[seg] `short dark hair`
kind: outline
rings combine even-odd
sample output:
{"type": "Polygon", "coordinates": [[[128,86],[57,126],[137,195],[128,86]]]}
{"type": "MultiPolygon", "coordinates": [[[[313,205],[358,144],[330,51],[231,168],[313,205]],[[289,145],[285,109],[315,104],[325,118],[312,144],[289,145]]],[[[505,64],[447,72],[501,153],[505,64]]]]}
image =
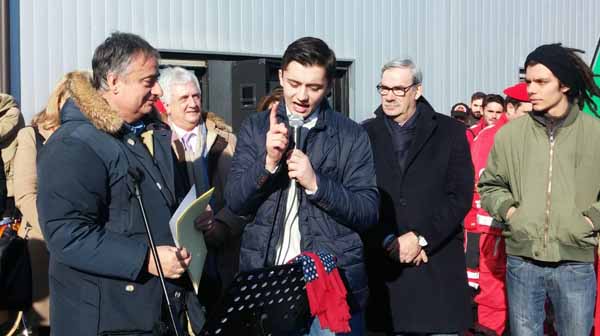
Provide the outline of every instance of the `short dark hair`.
{"type": "Polygon", "coordinates": [[[486,94],[482,92],[478,91],[472,94],[470,102],[473,102],[474,100],[483,99],[486,97],[486,94]]]}
{"type": "Polygon", "coordinates": [[[512,104],[515,109],[516,109],[521,106],[524,102],[517,99],[513,98],[509,96],[506,96],[505,101],[505,111],[508,105],[508,104],[512,104]]]}
{"type": "Polygon", "coordinates": [[[496,103],[500,104],[504,109],[505,107],[505,102],[502,96],[495,94],[488,94],[483,98],[482,107],[483,108],[490,103],[496,103]]]}
{"type": "Polygon", "coordinates": [[[285,70],[290,63],[294,61],[304,66],[315,66],[315,65],[324,67],[326,71],[326,79],[330,82],[334,79],[336,71],[336,57],[334,51],[321,39],[313,37],[302,37],[291,43],[284,52],[281,69],[285,70]]]}
{"type": "Polygon", "coordinates": [[[101,44],[95,50],[92,61],[92,70],[93,74],[92,81],[92,85],[97,89],[109,89],[106,80],[109,72],[113,72],[120,74],[125,71],[135,56],[142,55],[147,58],[151,58],[160,59],[159,52],[145,40],[139,36],[131,33],[114,32],[101,44]]]}

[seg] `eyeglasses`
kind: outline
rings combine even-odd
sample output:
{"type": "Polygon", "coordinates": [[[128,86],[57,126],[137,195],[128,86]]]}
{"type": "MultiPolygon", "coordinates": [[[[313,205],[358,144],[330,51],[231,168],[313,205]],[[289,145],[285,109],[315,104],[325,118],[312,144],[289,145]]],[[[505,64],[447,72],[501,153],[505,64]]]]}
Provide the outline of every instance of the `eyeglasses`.
{"type": "Polygon", "coordinates": [[[386,86],[382,86],[380,83],[376,87],[378,91],[381,96],[386,96],[390,91],[391,90],[395,96],[402,97],[404,97],[409,90],[414,86],[418,84],[419,83],[414,83],[407,87],[396,87],[390,88],[386,86]]]}

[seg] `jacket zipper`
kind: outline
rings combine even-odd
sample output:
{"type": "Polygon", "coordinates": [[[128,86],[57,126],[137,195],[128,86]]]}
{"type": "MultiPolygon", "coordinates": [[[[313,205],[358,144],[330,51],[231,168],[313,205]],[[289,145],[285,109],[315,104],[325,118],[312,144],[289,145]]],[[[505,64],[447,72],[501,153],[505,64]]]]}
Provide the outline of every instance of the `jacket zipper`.
{"type": "Polygon", "coordinates": [[[554,130],[551,130],[549,136],[550,144],[549,159],[548,178],[546,206],[545,217],[544,235],[544,239],[543,248],[545,249],[548,243],[549,236],[550,214],[552,182],[553,160],[555,139],[554,130]]]}

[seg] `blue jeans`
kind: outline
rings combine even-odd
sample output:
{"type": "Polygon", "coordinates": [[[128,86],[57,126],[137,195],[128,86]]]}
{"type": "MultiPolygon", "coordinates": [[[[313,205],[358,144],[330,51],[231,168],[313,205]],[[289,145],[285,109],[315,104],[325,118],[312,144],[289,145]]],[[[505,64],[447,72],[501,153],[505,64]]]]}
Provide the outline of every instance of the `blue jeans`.
{"type": "Polygon", "coordinates": [[[555,329],[559,335],[589,335],[593,324],[596,288],[596,277],[593,264],[584,262],[563,262],[555,263],[539,262],[516,256],[507,256],[506,286],[507,290],[510,330],[512,336],[532,336],[543,335],[543,324],[545,317],[544,305],[547,297],[550,299],[555,313],[555,329]]]}
{"type": "Polygon", "coordinates": [[[364,312],[358,312],[351,315],[350,323],[351,331],[348,333],[334,333],[328,329],[322,329],[319,321],[317,317],[315,317],[311,325],[309,333],[307,336],[361,336],[366,334],[365,327],[365,323],[364,312]]]}

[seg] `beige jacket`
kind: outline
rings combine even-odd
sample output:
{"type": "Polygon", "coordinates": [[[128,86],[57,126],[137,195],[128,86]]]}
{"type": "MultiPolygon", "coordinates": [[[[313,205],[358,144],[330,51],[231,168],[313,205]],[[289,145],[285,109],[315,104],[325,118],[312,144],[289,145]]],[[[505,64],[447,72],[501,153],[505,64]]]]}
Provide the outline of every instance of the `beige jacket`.
{"type": "MultiPolygon", "coordinates": [[[[219,157],[212,175],[210,176],[211,186],[216,188],[213,195],[215,211],[223,208],[224,204],[224,191],[232,160],[236,144],[236,137],[232,132],[232,128],[221,118],[211,112],[203,114],[207,130],[207,140],[206,149],[209,153],[215,144],[218,136],[221,136],[227,143],[227,145],[219,157]]],[[[182,145],[175,132],[173,132],[173,148],[178,160],[181,161],[185,160],[185,153],[182,145]]]]}
{"type": "MultiPolygon", "coordinates": [[[[213,195],[213,203],[215,214],[215,218],[222,220],[228,227],[232,235],[217,251],[219,272],[225,288],[232,281],[239,268],[239,259],[240,237],[243,219],[235,216],[225,208],[225,203],[224,194],[227,181],[236,144],[236,137],[232,132],[232,128],[222,118],[211,112],[203,114],[207,130],[206,149],[208,152],[208,167],[214,165],[211,176],[209,176],[211,187],[215,188],[213,195]],[[214,163],[211,153],[211,149],[216,150],[218,136],[225,140],[227,144],[214,163]]],[[[182,145],[174,131],[173,134],[173,148],[179,161],[185,160],[185,153],[182,145]]]]}
{"type": "Polygon", "coordinates": [[[218,136],[222,137],[227,143],[227,145],[218,157],[212,176],[209,177],[211,181],[211,186],[215,187],[214,196],[214,205],[217,210],[215,217],[224,221],[231,231],[231,235],[218,250],[218,262],[219,272],[223,285],[224,291],[234,279],[235,275],[239,270],[239,260],[242,224],[239,222],[240,218],[233,215],[225,206],[224,193],[236,145],[236,138],[230,126],[226,124],[224,120],[214,114],[209,112],[204,119],[206,123],[207,131],[207,149],[209,152],[209,166],[212,164],[210,160],[210,149],[216,147],[216,141],[218,136]]]}
{"type": "Polygon", "coordinates": [[[214,147],[218,135],[224,138],[227,143],[227,145],[219,157],[216,164],[216,168],[210,178],[212,182],[212,186],[215,187],[214,197],[215,201],[215,208],[222,209],[224,205],[224,193],[225,187],[236,145],[236,137],[232,132],[232,128],[226,124],[224,120],[212,113],[208,113],[206,118],[207,136],[207,151],[214,147]]]}
{"type": "MultiPolygon", "coordinates": [[[[14,194],[16,207],[22,212],[22,223],[18,234],[24,237],[27,224],[31,225],[31,229],[28,234],[30,239],[28,245],[30,250],[33,284],[33,316],[29,316],[29,322],[33,325],[49,325],[49,319],[48,255],[48,253],[38,220],[37,206],[36,205],[38,185],[37,181],[36,162],[37,150],[35,133],[33,127],[26,127],[19,131],[15,141],[16,147],[14,158],[14,194]]],[[[50,132],[41,130],[41,135],[46,139],[50,136],[50,132]]]]}
{"type": "Polygon", "coordinates": [[[14,196],[13,180],[14,176],[14,158],[16,150],[16,139],[18,131],[24,127],[24,121],[13,97],[7,94],[0,93],[0,148],[3,161],[7,184],[7,196],[10,197],[14,196]]]}

